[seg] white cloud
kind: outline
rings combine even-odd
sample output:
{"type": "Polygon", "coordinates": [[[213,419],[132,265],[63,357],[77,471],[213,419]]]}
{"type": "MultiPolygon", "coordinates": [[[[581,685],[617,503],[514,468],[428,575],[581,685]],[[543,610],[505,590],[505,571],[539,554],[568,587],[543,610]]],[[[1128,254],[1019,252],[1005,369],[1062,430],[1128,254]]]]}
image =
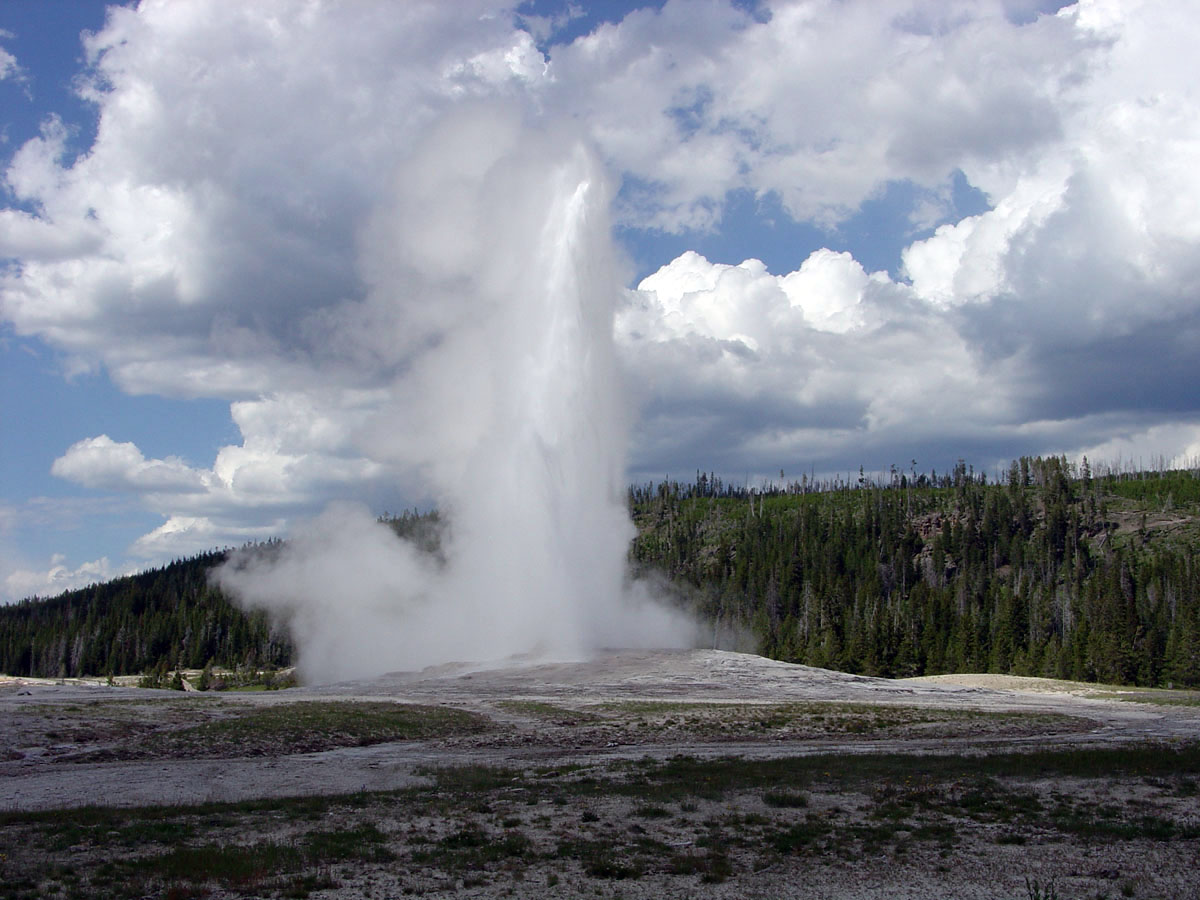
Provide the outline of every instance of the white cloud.
{"type": "Polygon", "coordinates": [[[88,90],[100,113],[96,145],[68,165],[63,124],[51,119],[15,156],[4,178],[23,206],[0,211],[0,253],[20,261],[0,274],[0,313],[21,334],[37,335],[70,355],[76,368],[104,366],[126,390],[228,399],[242,438],[202,464],[146,458],[136,445],[92,436],[65,451],[54,472],[85,486],[139,496],[165,523],[137,545],[147,555],[241,541],[336,496],[368,501],[453,481],[496,415],[506,333],[494,312],[537,274],[524,233],[542,224],[528,197],[546,188],[524,155],[549,172],[582,131],[624,187],[617,212],[633,228],[711,227],[729,190],[777,194],[786,213],[831,228],[896,180],[916,185],[912,221],[932,227],[948,214],[955,172],[988,198],[988,211],[942,225],[904,251],[902,281],[866,269],[849,254],[820,249],[789,272],[772,274],[754,259],[732,267],[685,253],[631,291],[617,321],[621,354],[644,411],[632,462],[644,474],[715,467],[734,473],[816,463],[879,466],[904,459],[1106,446],[1105,428],[1148,438],[1165,421],[1193,423],[1200,327],[1200,108],[1192,75],[1200,21],[1181,4],[1089,1],[1038,17],[1045,4],[900,0],[768,2],[755,14],[717,0],[669,1],[541,55],[527,33],[489,3],[342,4],[273,0],[244,4],[175,0],[112,10],[107,26],[88,42],[94,65],[88,90]],[[483,304],[463,303],[465,285],[483,304]]]}
{"type": "Polygon", "coordinates": [[[127,390],[252,398],[295,381],[313,383],[312,361],[323,361],[322,377],[373,378],[356,356],[357,371],[347,375],[322,326],[328,307],[362,301],[365,289],[357,264],[359,235],[400,160],[433,116],[463,95],[520,91],[541,76],[530,38],[478,2],[437,5],[316,4],[274,0],[242,6],[188,0],[110,9],[107,26],[87,41],[94,67],[86,94],[100,106],[99,134],[91,151],[67,166],[62,159],[63,129],[51,120],[44,135],[19,150],[6,176],[12,191],[35,210],[8,209],[0,223],[0,253],[22,259],[0,279],[0,308],[20,333],[44,336],[91,365],[100,361],[127,390]]]}
{"type": "MultiPolygon", "coordinates": [[[[23,79],[23,71],[16,57],[10,52],[0,46],[0,81],[10,79],[23,79]]],[[[13,33],[0,28],[0,40],[10,40],[16,37],[13,33]]]]}
{"type": "Polygon", "coordinates": [[[205,485],[204,476],[177,459],[147,460],[132,442],[117,443],[105,434],[77,442],[61,457],[54,462],[51,470],[54,475],[91,488],[154,494],[203,491],[205,485]]]}
{"type": "MultiPolygon", "coordinates": [[[[1188,386],[1195,382],[1200,317],[1200,235],[1193,209],[1200,207],[1200,110],[1189,70],[1200,21],[1171,3],[1082,3],[1021,29],[990,15],[982,4],[959,4],[956,19],[913,28],[860,67],[867,94],[891,85],[902,120],[866,120],[856,91],[845,109],[818,116],[819,123],[836,123],[843,112],[863,130],[835,155],[849,165],[885,141],[887,160],[865,160],[860,171],[873,177],[932,176],[942,155],[989,195],[991,210],[941,227],[903,253],[910,287],[862,272],[853,260],[823,251],[784,277],[767,276],[749,262],[739,267],[711,266],[696,255],[682,257],[647,280],[623,317],[631,366],[646,389],[647,420],[641,436],[646,472],[662,474],[664,460],[687,460],[682,469],[728,459],[731,470],[774,471],[797,462],[857,459],[870,465],[928,452],[963,455],[1111,449],[1129,458],[1133,444],[1161,447],[1172,428],[1189,433],[1200,413],[1188,386]],[[806,284],[810,300],[786,305],[779,288],[789,281],[806,284]],[[994,141],[975,114],[984,112],[1014,139],[994,141]],[[1028,107],[1033,125],[1004,125],[1028,107]],[[982,91],[969,79],[998,78],[982,91]],[[659,432],[685,436],[682,440],[656,439],[659,432]]],[[[792,5],[784,18],[796,35],[852,17],[862,6],[792,5]]],[[[854,191],[807,207],[812,216],[856,202],[854,191]]],[[[819,154],[800,145],[783,166],[820,166],[819,154]]],[[[880,15],[881,25],[864,24],[866,40],[898,23],[880,15]]],[[[1186,442],[1172,438],[1167,456],[1186,452],[1186,442]]],[[[817,179],[821,190],[847,188],[835,179],[817,179]]],[[[752,164],[746,178],[763,177],[752,164]]]]}
{"type": "Polygon", "coordinates": [[[882,273],[868,275],[849,255],[817,250],[795,272],[775,277],[757,259],[735,266],[715,264],[689,252],[644,280],[618,316],[618,336],[635,384],[644,386],[639,471],[658,476],[672,458],[685,470],[714,466],[725,471],[770,472],[808,462],[883,452],[888,445],[923,442],[945,430],[949,420],[960,433],[982,434],[1012,413],[1009,396],[980,365],[968,343],[940,311],[882,273]],[[671,442],[656,446],[657,435],[670,435],[671,442]]]}
{"type": "Polygon", "coordinates": [[[352,443],[357,425],[364,425],[378,415],[379,393],[336,392],[281,395],[234,403],[231,410],[242,435],[241,443],[220,448],[211,468],[195,468],[176,458],[147,459],[133,442],[116,442],[106,435],[80,440],[52,464],[51,474],[92,489],[133,494],[144,507],[165,517],[164,524],[137,541],[130,550],[139,558],[162,559],[279,535],[284,529],[289,516],[336,498],[353,497],[377,501],[398,496],[398,486],[415,484],[402,473],[363,456],[352,443]]]}
{"type": "Polygon", "coordinates": [[[650,184],[650,190],[630,197],[629,222],[671,228],[702,226],[711,221],[730,188],[776,193],[795,218],[835,224],[889,181],[910,179],[931,189],[946,184],[954,172],[984,164],[995,169],[1061,136],[1061,86],[1078,77],[1097,47],[1062,17],[1043,16],[1018,26],[999,3],[831,2],[777,2],[765,4],[766,22],[728,4],[671,1],[659,12],[644,10],[553,52],[551,67],[561,105],[590,121],[597,139],[619,168],[650,184]]]}
{"type": "Polygon", "coordinates": [[[1100,443],[1073,448],[1072,457],[1079,458],[1086,456],[1092,461],[1100,461],[1119,469],[1133,469],[1140,471],[1162,467],[1195,469],[1200,467],[1200,424],[1167,423],[1143,428],[1127,425],[1120,425],[1108,432],[1109,438],[1100,443]]]}
{"type": "Polygon", "coordinates": [[[9,78],[16,77],[20,72],[20,67],[15,57],[10,53],[2,48],[0,48],[0,80],[5,80],[9,78]]]}
{"type": "Polygon", "coordinates": [[[1076,343],[1192,313],[1200,275],[1195,249],[1200,240],[1200,226],[1189,212],[1200,199],[1200,184],[1195,165],[1200,156],[1200,110],[1187,71],[1187,50],[1200,36],[1200,22],[1167,4],[1084,3],[1060,17],[1075,24],[1077,32],[1108,44],[1102,64],[1063,94],[1062,139],[1007,167],[1007,184],[993,188],[994,208],[982,215],[940,228],[935,236],[906,250],[904,263],[918,292],[943,304],[985,303],[998,297],[1037,312],[1040,335],[1076,343]]]}
{"type": "Polygon", "coordinates": [[[106,581],[128,573],[112,566],[107,558],[86,562],[74,568],[68,565],[64,556],[55,554],[47,569],[12,568],[4,573],[0,595],[6,603],[32,597],[51,597],[67,591],[106,581]]]}
{"type": "Polygon", "coordinates": [[[282,518],[269,519],[262,525],[248,525],[241,521],[199,516],[171,515],[163,524],[137,539],[128,550],[133,557],[145,560],[158,560],[183,557],[208,551],[214,548],[238,546],[251,542],[266,541],[286,533],[288,519],[282,518]]]}

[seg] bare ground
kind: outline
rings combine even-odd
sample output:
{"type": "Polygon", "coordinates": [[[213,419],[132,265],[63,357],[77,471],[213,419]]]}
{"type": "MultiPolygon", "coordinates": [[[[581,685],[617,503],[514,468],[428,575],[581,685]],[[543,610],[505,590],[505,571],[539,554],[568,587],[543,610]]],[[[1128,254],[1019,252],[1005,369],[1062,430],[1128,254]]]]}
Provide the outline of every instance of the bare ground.
{"type": "Polygon", "coordinates": [[[542,897],[1044,897],[1051,881],[1055,897],[1200,897],[1200,801],[1197,797],[1200,699],[1192,692],[1129,690],[1046,680],[977,675],[895,681],[856,677],[726,651],[614,652],[583,663],[517,663],[502,668],[456,665],[356,682],[255,694],[186,694],[78,683],[0,681],[0,882],[0,897],[85,896],[542,897]],[[229,873],[226,857],[281,847],[293,855],[229,873]]]}

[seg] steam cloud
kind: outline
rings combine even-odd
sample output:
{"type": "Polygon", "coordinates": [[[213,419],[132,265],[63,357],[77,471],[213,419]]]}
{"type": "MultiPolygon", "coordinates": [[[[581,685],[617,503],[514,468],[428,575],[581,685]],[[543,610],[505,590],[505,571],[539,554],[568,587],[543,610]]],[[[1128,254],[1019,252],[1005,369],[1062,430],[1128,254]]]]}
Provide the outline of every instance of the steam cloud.
{"type": "Polygon", "coordinates": [[[565,128],[531,127],[518,109],[469,105],[443,117],[398,169],[394,190],[361,235],[360,269],[370,289],[366,301],[345,307],[329,324],[329,340],[375,356],[394,372],[385,412],[355,436],[373,458],[419,472],[449,522],[440,563],[397,537],[360,505],[336,504],[300,529],[275,557],[236,554],[216,575],[219,584],[247,605],[266,609],[289,623],[305,677],[322,682],[456,660],[495,660],[518,654],[574,659],[605,646],[687,646],[693,634],[682,616],[651,600],[647,588],[626,583],[625,557],[633,529],[624,505],[627,414],[613,346],[614,305],[621,292],[607,221],[612,192],[602,167],[582,140],[565,128]]]}

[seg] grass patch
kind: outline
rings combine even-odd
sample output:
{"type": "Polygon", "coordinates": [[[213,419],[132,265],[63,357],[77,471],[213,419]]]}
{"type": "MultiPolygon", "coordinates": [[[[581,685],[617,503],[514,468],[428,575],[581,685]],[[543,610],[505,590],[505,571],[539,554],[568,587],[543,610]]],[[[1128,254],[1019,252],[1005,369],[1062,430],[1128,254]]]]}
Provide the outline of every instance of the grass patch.
{"type": "Polygon", "coordinates": [[[464,825],[435,843],[423,846],[411,854],[412,862],[435,866],[443,871],[455,873],[485,871],[498,865],[526,860],[534,854],[531,840],[520,831],[508,830],[496,835],[476,824],[472,823],[464,825]]]}
{"type": "Polygon", "coordinates": [[[638,807],[633,811],[632,815],[638,818],[653,819],[663,819],[670,818],[672,814],[671,811],[662,806],[650,805],[643,805],[638,807]]]}
{"type": "Polygon", "coordinates": [[[1182,829],[1172,821],[1151,815],[1142,815],[1126,818],[1115,808],[1097,804],[1064,802],[1050,812],[1050,821],[1059,831],[1088,839],[1121,840],[1144,839],[1166,841],[1185,836],[1182,829]]]}
{"type": "Polygon", "coordinates": [[[496,703],[497,707],[509,712],[562,725],[571,725],[597,721],[599,717],[590,712],[574,710],[541,701],[521,700],[503,700],[496,703]]]}
{"type": "Polygon", "coordinates": [[[386,862],[395,859],[395,854],[386,847],[387,836],[374,824],[366,823],[350,829],[313,831],[304,836],[302,845],[306,858],[311,862],[320,863],[353,859],[377,862],[386,862]]]}
{"type": "Polygon", "coordinates": [[[778,830],[768,836],[769,845],[775,852],[786,855],[804,854],[815,848],[825,846],[825,840],[832,834],[834,829],[830,823],[816,817],[810,816],[786,829],[778,830]]]}
{"type": "Polygon", "coordinates": [[[475,713],[445,707],[379,702],[312,701],[270,705],[241,709],[232,715],[186,728],[153,734],[145,743],[142,752],[150,756],[220,757],[315,752],[346,746],[362,746],[393,741],[429,739],[480,732],[490,727],[490,720],[475,713]]]}
{"type": "MultiPolygon", "coordinates": [[[[129,898],[149,895],[175,897],[206,897],[211,885],[240,892],[267,892],[286,897],[306,897],[313,891],[336,886],[329,871],[332,864],[349,862],[386,863],[396,858],[386,845],[387,838],[374,824],[364,823],[344,829],[313,830],[288,841],[267,840],[247,844],[234,842],[185,843],[196,834],[194,821],[154,821],[164,811],[155,809],[147,819],[131,823],[116,833],[155,835],[155,843],[175,842],[168,850],[144,854],[145,847],[135,848],[127,858],[111,856],[110,834],[103,824],[92,824],[93,834],[89,835],[104,852],[104,861],[92,868],[86,883],[77,883],[70,896],[129,898]]],[[[197,808],[173,809],[173,815],[196,818],[197,808]]],[[[42,880],[48,873],[34,871],[32,881],[42,880]]],[[[135,817],[138,811],[112,811],[135,817]]],[[[11,891],[3,896],[19,896],[11,891]]]]}
{"type": "Polygon", "coordinates": [[[1033,731],[1074,731],[1088,726],[1086,722],[1074,716],[1039,712],[933,709],[909,706],[881,706],[872,704],[835,701],[818,701],[775,703],[750,703],[678,701],[611,701],[594,706],[611,726],[633,729],[642,734],[670,731],[692,733],[698,736],[734,739],[751,734],[771,733],[797,738],[831,735],[871,735],[915,731],[925,736],[957,733],[968,720],[984,732],[1000,734],[1033,731]]]}
{"type": "Polygon", "coordinates": [[[594,878],[611,879],[638,879],[646,872],[646,859],[640,854],[629,855],[621,848],[615,847],[611,841],[605,841],[585,839],[573,839],[560,842],[555,851],[555,857],[576,861],[587,875],[594,878]]]}
{"type": "Polygon", "coordinates": [[[772,790],[764,793],[762,797],[764,803],[768,806],[778,808],[799,808],[806,807],[809,801],[807,795],[798,791],[772,790]]]}
{"type": "Polygon", "coordinates": [[[720,850],[708,850],[674,854],[669,860],[667,870],[672,875],[699,875],[703,883],[722,883],[733,874],[733,866],[728,856],[720,850]]]}
{"type": "Polygon", "coordinates": [[[466,766],[422,767],[416,770],[418,774],[433,779],[436,791],[454,794],[466,794],[475,795],[505,789],[524,790],[525,776],[520,770],[482,765],[464,765],[466,766]]]}
{"type": "Polygon", "coordinates": [[[228,887],[250,887],[260,884],[268,878],[299,869],[304,859],[302,852],[294,846],[265,842],[248,846],[231,846],[209,845],[194,847],[179,847],[165,854],[140,860],[131,865],[132,870],[170,881],[185,881],[197,884],[213,881],[228,887]]]}

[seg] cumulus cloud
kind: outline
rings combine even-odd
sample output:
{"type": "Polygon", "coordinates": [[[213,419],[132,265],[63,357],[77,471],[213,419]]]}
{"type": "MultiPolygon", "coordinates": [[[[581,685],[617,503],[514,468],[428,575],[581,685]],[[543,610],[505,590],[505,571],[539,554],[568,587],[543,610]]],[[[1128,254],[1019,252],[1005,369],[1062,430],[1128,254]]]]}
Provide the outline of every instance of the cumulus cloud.
{"type": "Polygon", "coordinates": [[[88,153],[68,163],[63,159],[64,129],[55,121],[17,153],[6,175],[9,188],[28,209],[8,209],[0,223],[0,254],[21,259],[1,280],[3,313],[21,333],[42,335],[89,363],[103,363],[121,386],[134,391],[251,398],[289,382],[313,383],[312,360],[323,362],[321,378],[370,379],[357,357],[353,373],[339,366],[339,347],[326,341],[320,310],[363,299],[365,289],[356,265],[358,236],[403,147],[448,103],[461,96],[516,90],[539,75],[529,37],[476,1],[444,7],[307,4],[278,0],[241,7],[195,1],[110,8],[107,26],[87,40],[91,68],[85,91],[101,111],[97,139],[88,153]]]}
{"type": "Polygon", "coordinates": [[[627,220],[669,229],[707,226],[718,216],[726,192],[736,187],[777,195],[793,218],[834,225],[890,181],[908,179],[934,192],[958,170],[970,170],[977,161],[997,168],[1062,136],[1061,87],[1080,75],[1097,46],[1063,17],[1014,18],[1001,4],[982,2],[940,4],[893,0],[869,3],[767,2],[755,13],[724,3],[671,2],[659,11],[642,10],[554,52],[550,69],[558,83],[571,85],[562,99],[593,123],[598,139],[619,167],[640,179],[645,188],[628,196],[627,220]]]}
{"type": "MultiPolygon", "coordinates": [[[[1185,68],[1200,23],[1167,3],[1117,4],[1082,3],[1022,26],[962,4],[951,21],[906,19],[912,56],[890,73],[908,124],[886,136],[892,166],[870,162],[862,170],[880,177],[922,177],[916,169],[895,168],[900,159],[935,164],[943,151],[991,201],[987,212],[942,225],[904,250],[901,281],[860,271],[851,259],[820,250],[790,274],[768,275],[753,259],[737,267],[713,265],[693,254],[676,260],[643,282],[621,316],[630,363],[647,389],[641,436],[645,474],[704,468],[715,457],[735,471],[768,472],[806,462],[835,471],[857,460],[879,467],[898,460],[960,455],[988,462],[1004,453],[1113,451],[1127,458],[1139,440],[1169,458],[1186,453],[1199,411],[1184,386],[1195,382],[1200,288],[1195,220],[1181,211],[1200,202],[1200,116],[1185,68]],[[999,88],[1022,83],[1029,90],[997,124],[1028,106],[1034,117],[993,146],[960,103],[1001,103],[995,91],[968,88],[959,52],[984,46],[989,60],[1009,59],[1022,72],[1000,76],[999,88]],[[656,437],[674,425],[690,438],[674,445],[656,437]],[[926,91],[896,73],[925,70],[926,91]],[[946,122],[960,113],[960,139],[947,139],[946,122]],[[924,66],[946,66],[937,78],[924,66]]],[[[844,161],[878,146],[863,134],[839,155],[844,161]]],[[[863,78],[878,86],[874,64],[865,64],[863,78]]]]}
{"type": "Polygon", "coordinates": [[[128,573],[112,566],[106,557],[71,568],[62,554],[55,554],[50,561],[49,568],[43,570],[15,567],[4,573],[0,594],[7,600],[35,597],[52,597],[67,591],[106,581],[128,573]]]}
{"type": "Polygon", "coordinates": [[[201,516],[170,514],[163,524],[136,539],[128,550],[132,557],[144,560],[162,560],[185,557],[218,548],[272,540],[288,532],[288,518],[281,516],[272,517],[262,515],[261,510],[259,515],[252,517],[225,514],[201,516]]]}
{"type": "Polygon", "coordinates": [[[1089,0],[1057,10],[1058,3],[780,0],[753,7],[715,0],[671,0],[554,46],[555,22],[522,21],[489,2],[374,4],[176,0],[115,9],[89,44],[85,89],[100,113],[96,143],[78,159],[66,155],[66,125],[53,119],[14,156],[4,179],[19,204],[0,212],[0,312],[17,332],[48,340],[79,368],[105,367],[125,390],[228,399],[242,437],[202,465],[146,458],[134,444],[85,435],[54,464],[56,473],[84,486],[139,495],[164,521],[137,549],[169,554],[264,533],[329,500],[416,496],[456,505],[454,486],[487,482],[471,457],[516,400],[500,386],[513,370],[495,346],[527,338],[498,312],[506,291],[527,291],[539,272],[528,239],[545,211],[527,198],[552,195],[541,178],[579,143],[618,191],[614,212],[631,232],[717,228],[730,190],[775,196],[786,215],[832,230],[897,182],[911,188],[913,239],[893,273],[869,271],[849,253],[817,249],[776,273],[752,259],[733,266],[691,253],[669,261],[625,296],[616,318],[617,353],[643,413],[633,432],[632,472],[650,477],[714,467],[732,475],[811,466],[832,471],[960,456],[980,462],[1032,452],[1097,450],[1118,440],[1161,442],[1167,456],[1193,447],[1200,276],[1200,114],[1191,72],[1200,21],[1179,3],[1089,0]],[[952,213],[955,179],[979,191],[988,209],[963,219],[952,213]]]}
{"type": "Polygon", "coordinates": [[[85,498],[66,496],[62,497],[34,497],[19,503],[0,502],[0,603],[16,602],[32,596],[49,597],[65,591],[128,574],[137,567],[127,561],[113,562],[106,555],[82,562],[71,561],[66,553],[56,552],[41,555],[35,552],[39,535],[53,535],[56,543],[68,535],[78,536],[94,529],[109,529],[135,515],[134,504],[111,497],[85,498]]]}
{"type": "Polygon", "coordinates": [[[196,492],[204,489],[204,477],[178,459],[147,460],[132,442],[117,443],[105,434],[76,443],[61,457],[54,462],[51,470],[54,475],[73,481],[90,488],[153,493],[168,492],[196,492]]]}
{"type": "Polygon", "coordinates": [[[647,451],[640,470],[647,477],[711,466],[721,471],[762,474],[810,462],[830,469],[849,452],[880,453],[890,446],[919,446],[945,433],[945,422],[953,419],[960,434],[982,438],[1005,414],[1006,398],[985,370],[951,322],[906,285],[892,281],[885,273],[868,274],[850,256],[825,250],[814,252],[795,272],[774,276],[757,259],[733,266],[712,263],[689,252],[642,281],[618,315],[618,333],[635,383],[644,386],[640,438],[647,451]],[[671,443],[656,444],[656,435],[675,435],[671,443]],[[696,448],[691,459],[682,455],[681,447],[696,448]]]}
{"type": "Polygon", "coordinates": [[[1111,423],[1109,427],[1097,432],[1107,436],[1103,441],[1080,449],[1080,455],[1111,466],[1118,470],[1143,470],[1160,468],[1200,468],[1200,424],[1169,423],[1138,427],[1137,423],[1126,420],[1111,423]]]}
{"type": "Polygon", "coordinates": [[[177,458],[147,459],[134,442],[118,442],[105,435],[84,439],[71,446],[51,467],[53,475],[91,489],[131,494],[166,520],[160,527],[140,538],[130,549],[135,556],[148,559],[171,558],[225,545],[280,536],[290,515],[312,510],[315,504],[351,497],[377,501],[399,496],[398,486],[407,483],[415,494],[418,487],[411,476],[362,455],[352,443],[355,423],[365,423],[378,415],[378,402],[349,390],[323,396],[318,391],[311,394],[287,393],[232,404],[232,415],[242,435],[241,443],[220,448],[211,467],[194,467],[177,458]]]}

